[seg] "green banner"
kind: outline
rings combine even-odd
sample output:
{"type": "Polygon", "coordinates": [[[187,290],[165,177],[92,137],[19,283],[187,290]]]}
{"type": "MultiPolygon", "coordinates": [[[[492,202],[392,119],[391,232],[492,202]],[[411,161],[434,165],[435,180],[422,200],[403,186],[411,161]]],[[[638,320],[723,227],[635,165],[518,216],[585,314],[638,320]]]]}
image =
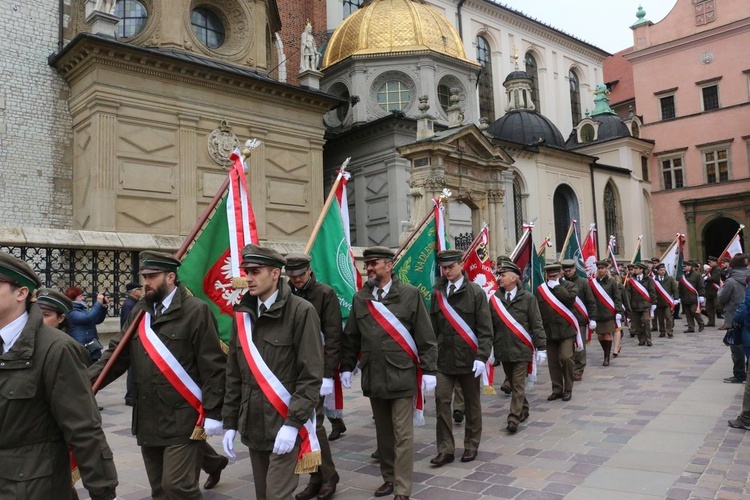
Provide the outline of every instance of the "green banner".
{"type": "MultiPolygon", "coordinates": [[[[419,233],[413,239],[410,245],[400,255],[394,266],[393,271],[400,281],[411,284],[419,289],[429,310],[435,278],[440,275],[436,262],[436,227],[435,218],[431,217],[428,223],[423,226],[419,233]]],[[[446,247],[450,246],[446,238],[446,247]]]]}

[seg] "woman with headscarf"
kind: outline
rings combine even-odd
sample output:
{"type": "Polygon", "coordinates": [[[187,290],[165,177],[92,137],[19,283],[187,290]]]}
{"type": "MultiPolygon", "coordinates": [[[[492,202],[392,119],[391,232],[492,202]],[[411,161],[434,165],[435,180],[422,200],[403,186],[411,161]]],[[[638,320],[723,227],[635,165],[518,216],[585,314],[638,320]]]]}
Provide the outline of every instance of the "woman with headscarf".
{"type": "Polygon", "coordinates": [[[68,334],[87,348],[90,354],[90,359],[92,363],[100,358],[103,346],[99,341],[96,325],[102,323],[106,317],[108,301],[103,293],[98,293],[96,300],[91,308],[87,306],[83,289],[79,287],[70,287],[65,290],[65,295],[73,301],[73,308],[67,316],[69,324],[68,334]]]}

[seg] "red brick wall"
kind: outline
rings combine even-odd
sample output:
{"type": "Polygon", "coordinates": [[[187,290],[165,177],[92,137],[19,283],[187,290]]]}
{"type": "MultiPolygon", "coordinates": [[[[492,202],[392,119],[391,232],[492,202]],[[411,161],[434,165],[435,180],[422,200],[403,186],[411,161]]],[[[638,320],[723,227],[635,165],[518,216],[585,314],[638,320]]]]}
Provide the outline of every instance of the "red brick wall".
{"type": "Polygon", "coordinates": [[[300,83],[297,77],[299,72],[300,58],[299,50],[300,46],[300,38],[308,20],[312,24],[317,46],[320,48],[327,38],[326,0],[277,0],[282,26],[280,36],[283,42],[286,56],[287,82],[293,84],[300,83]]]}

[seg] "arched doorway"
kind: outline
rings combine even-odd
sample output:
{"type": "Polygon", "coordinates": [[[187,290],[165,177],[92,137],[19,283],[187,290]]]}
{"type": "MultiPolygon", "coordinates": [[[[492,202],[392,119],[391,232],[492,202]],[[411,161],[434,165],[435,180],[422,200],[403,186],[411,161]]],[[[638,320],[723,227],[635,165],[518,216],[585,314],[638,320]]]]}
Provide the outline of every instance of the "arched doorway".
{"type": "MultiPolygon", "coordinates": [[[[710,255],[720,257],[722,253],[739,228],[739,223],[733,219],[726,217],[718,217],[706,224],[703,234],[703,262],[710,255]]],[[[740,242],[744,250],[745,248],[742,233],[740,233],[740,242]]]]}
{"type": "Polygon", "coordinates": [[[577,196],[571,187],[566,184],[561,184],[555,191],[553,198],[554,221],[555,231],[555,240],[557,253],[561,252],[572,220],[580,221],[579,212],[579,204],[577,196]]]}

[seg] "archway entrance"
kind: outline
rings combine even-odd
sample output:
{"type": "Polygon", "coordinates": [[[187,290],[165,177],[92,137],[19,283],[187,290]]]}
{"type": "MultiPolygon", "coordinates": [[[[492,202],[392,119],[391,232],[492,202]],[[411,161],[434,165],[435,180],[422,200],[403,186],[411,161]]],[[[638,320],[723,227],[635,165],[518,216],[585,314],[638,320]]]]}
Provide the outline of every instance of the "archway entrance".
{"type": "Polygon", "coordinates": [[[571,222],[574,220],[580,221],[579,212],[579,205],[577,196],[571,187],[565,184],[561,184],[555,191],[553,201],[556,252],[559,254],[562,250],[571,222]]]}
{"type": "MultiPolygon", "coordinates": [[[[739,223],[731,218],[725,217],[720,217],[713,220],[705,226],[703,237],[703,262],[710,255],[715,256],[720,258],[722,253],[739,228],[739,223]]],[[[740,233],[740,242],[744,250],[745,248],[742,233],[740,233]]]]}

